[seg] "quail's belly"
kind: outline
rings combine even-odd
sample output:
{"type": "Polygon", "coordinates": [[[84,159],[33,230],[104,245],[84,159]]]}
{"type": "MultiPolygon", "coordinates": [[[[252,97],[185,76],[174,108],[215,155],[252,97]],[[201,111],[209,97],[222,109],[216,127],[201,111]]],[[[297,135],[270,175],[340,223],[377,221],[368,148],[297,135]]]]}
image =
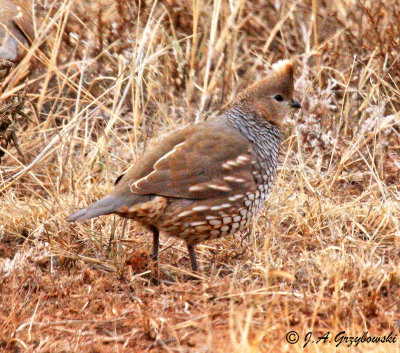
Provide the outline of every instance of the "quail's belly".
{"type": "Polygon", "coordinates": [[[254,193],[239,194],[226,198],[200,201],[182,200],[173,201],[166,209],[159,223],[160,230],[171,236],[179,237],[193,244],[234,233],[244,228],[259,211],[263,205],[272,187],[272,181],[267,184],[260,184],[254,193]]]}

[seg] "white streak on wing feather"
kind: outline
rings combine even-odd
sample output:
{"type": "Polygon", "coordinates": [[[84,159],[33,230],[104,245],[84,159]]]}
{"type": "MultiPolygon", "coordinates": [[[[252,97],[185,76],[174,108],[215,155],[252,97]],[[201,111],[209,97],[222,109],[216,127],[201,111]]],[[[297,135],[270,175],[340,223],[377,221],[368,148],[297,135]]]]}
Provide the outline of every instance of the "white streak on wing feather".
{"type": "Polygon", "coordinates": [[[204,191],[205,189],[203,185],[194,185],[190,187],[189,188],[189,192],[204,191]]]}
{"type": "Polygon", "coordinates": [[[239,155],[237,158],[236,162],[240,164],[245,164],[250,160],[248,156],[244,155],[239,155]]]}
{"type": "Polygon", "coordinates": [[[177,215],[177,218],[182,218],[186,216],[191,214],[192,212],[192,210],[188,210],[188,211],[181,212],[181,213],[177,215]]]}
{"type": "Polygon", "coordinates": [[[235,201],[244,197],[244,195],[242,194],[239,194],[232,196],[227,199],[230,201],[235,201]]]}
{"type": "Polygon", "coordinates": [[[190,223],[190,226],[194,227],[196,226],[205,225],[208,223],[204,221],[196,221],[198,222],[194,222],[190,223]]]}
{"type": "Polygon", "coordinates": [[[210,208],[207,206],[195,206],[197,207],[193,207],[192,210],[193,211],[202,211],[207,210],[210,208]]]}
{"type": "Polygon", "coordinates": [[[205,218],[208,220],[212,220],[219,219],[219,217],[210,215],[207,215],[205,218]]]}
{"type": "Polygon", "coordinates": [[[211,210],[220,210],[222,209],[231,207],[231,204],[227,203],[225,204],[219,205],[211,207],[211,210]]]}
{"type": "Polygon", "coordinates": [[[158,171],[157,168],[157,164],[159,164],[162,160],[167,158],[175,152],[179,146],[183,145],[186,142],[182,142],[182,143],[175,145],[173,149],[167,153],[157,160],[153,166],[153,170],[147,175],[139,179],[135,182],[133,183],[133,187],[137,189],[141,189],[140,188],[139,184],[142,182],[147,181],[150,176],[158,171]]]}
{"type": "Polygon", "coordinates": [[[207,184],[208,187],[215,190],[226,191],[231,191],[231,187],[230,189],[228,186],[212,184],[207,184]]]}
{"type": "Polygon", "coordinates": [[[167,153],[157,160],[153,166],[154,169],[157,169],[157,165],[162,161],[166,159],[171,155],[176,152],[178,148],[184,144],[186,143],[184,142],[183,142],[174,146],[174,147],[171,151],[167,152],[167,153]]]}
{"type": "Polygon", "coordinates": [[[153,170],[152,172],[136,181],[136,182],[133,183],[133,185],[136,189],[140,189],[139,183],[146,181],[148,181],[148,178],[153,174],[157,172],[157,170],[153,170]]]}
{"type": "Polygon", "coordinates": [[[231,167],[239,167],[239,166],[247,164],[250,160],[249,156],[247,155],[240,155],[234,160],[229,160],[223,163],[222,165],[222,169],[226,169],[229,170],[233,168],[231,167]]]}
{"type": "Polygon", "coordinates": [[[222,165],[222,169],[226,169],[229,170],[233,168],[231,167],[237,167],[240,165],[235,161],[229,160],[225,162],[222,165]]]}
{"type": "Polygon", "coordinates": [[[228,208],[232,206],[230,205],[232,204],[226,203],[220,206],[220,207],[224,208],[228,208]]]}
{"type": "Polygon", "coordinates": [[[241,178],[239,178],[232,176],[224,176],[223,179],[227,181],[240,183],[245,182],[245,179],[241,178]]]}

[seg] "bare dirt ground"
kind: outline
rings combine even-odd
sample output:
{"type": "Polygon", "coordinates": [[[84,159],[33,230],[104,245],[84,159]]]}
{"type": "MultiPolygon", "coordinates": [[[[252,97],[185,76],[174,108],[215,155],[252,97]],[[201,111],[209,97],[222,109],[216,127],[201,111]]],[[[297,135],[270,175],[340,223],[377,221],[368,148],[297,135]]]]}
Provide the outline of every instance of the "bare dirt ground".
{"type": "Polygon", "coordinates": [[[36,2],[37,39],[21,63],[2,72],[0,98],[0,352],[357,352],[400,352],[400,263],[399,259],[400,213],[400,146],[399,101],[400,5],[396,0],[360,1],[184,0],[137,1],[92,0],[85,2],[41,1],[36,2]],[[136,224],[111,216],[72,225],[63,220],[70,213],[102,196],[111,189],[115,180],[151,143],[169,131],[224,110],[239,90],[265,75],[272,62],[289,57],[296,65],[296,90],[304,109],[285,121],[277,182],[259,218],[243,233],[202,244],[197,250],[201,268],[198,280],[187,280],[190,267],[185,245],[178,240],[163,238],[159,269],[154,268],[149,258],[152,237],[136,224]],[[367,331],[369,336],[396,337],[396,343],[346,342],[341,336],[361,336],[367,331]],[[291,330],[299,334],[299,343],[289,344],[286,337],[291,330]],[[151,281],[159,276],[160,285],[151,281]]]}

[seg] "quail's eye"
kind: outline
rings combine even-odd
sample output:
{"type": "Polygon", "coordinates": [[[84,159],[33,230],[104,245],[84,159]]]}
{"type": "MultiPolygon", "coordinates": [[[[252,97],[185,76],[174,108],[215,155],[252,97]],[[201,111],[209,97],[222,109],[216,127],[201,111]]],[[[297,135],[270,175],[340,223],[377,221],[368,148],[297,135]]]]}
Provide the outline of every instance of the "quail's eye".
{"type": "Polygon", "coordinates": [[[274,96],[274,99],[280,102],[284,100],[283,99],[282,95],[281,95],[277,94],[279,95],[274,96]]]}

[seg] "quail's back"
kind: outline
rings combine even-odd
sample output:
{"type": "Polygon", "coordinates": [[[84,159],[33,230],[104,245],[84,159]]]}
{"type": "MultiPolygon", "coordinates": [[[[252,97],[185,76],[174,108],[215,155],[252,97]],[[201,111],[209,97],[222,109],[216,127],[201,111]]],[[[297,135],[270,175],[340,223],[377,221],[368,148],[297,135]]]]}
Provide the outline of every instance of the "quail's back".
{"type": "Polygon", "coordinates": [[[198,269],[194,252],[194,245],[202,241],[235,232],[243,228],[261,208],[272,187],[275,178],[280,141],[280,126],[289,107],[299,108],[300,104],[293,98],[293,66],[289,61],[275,63],[273,73],[263,80],[256,83],[238,95],[231,109],[219,116],[174,132],[145,153],[123,176],[119,178],[114,190],[107,196],[88,207],[75,213],[67,218],[68,221],[84,220],[105,214],[115,213],[123,217],[134,219],[153,231],[153,259],[157,258],[159,232],[184,239],[188,245],[193,270],[198,269]]]}

